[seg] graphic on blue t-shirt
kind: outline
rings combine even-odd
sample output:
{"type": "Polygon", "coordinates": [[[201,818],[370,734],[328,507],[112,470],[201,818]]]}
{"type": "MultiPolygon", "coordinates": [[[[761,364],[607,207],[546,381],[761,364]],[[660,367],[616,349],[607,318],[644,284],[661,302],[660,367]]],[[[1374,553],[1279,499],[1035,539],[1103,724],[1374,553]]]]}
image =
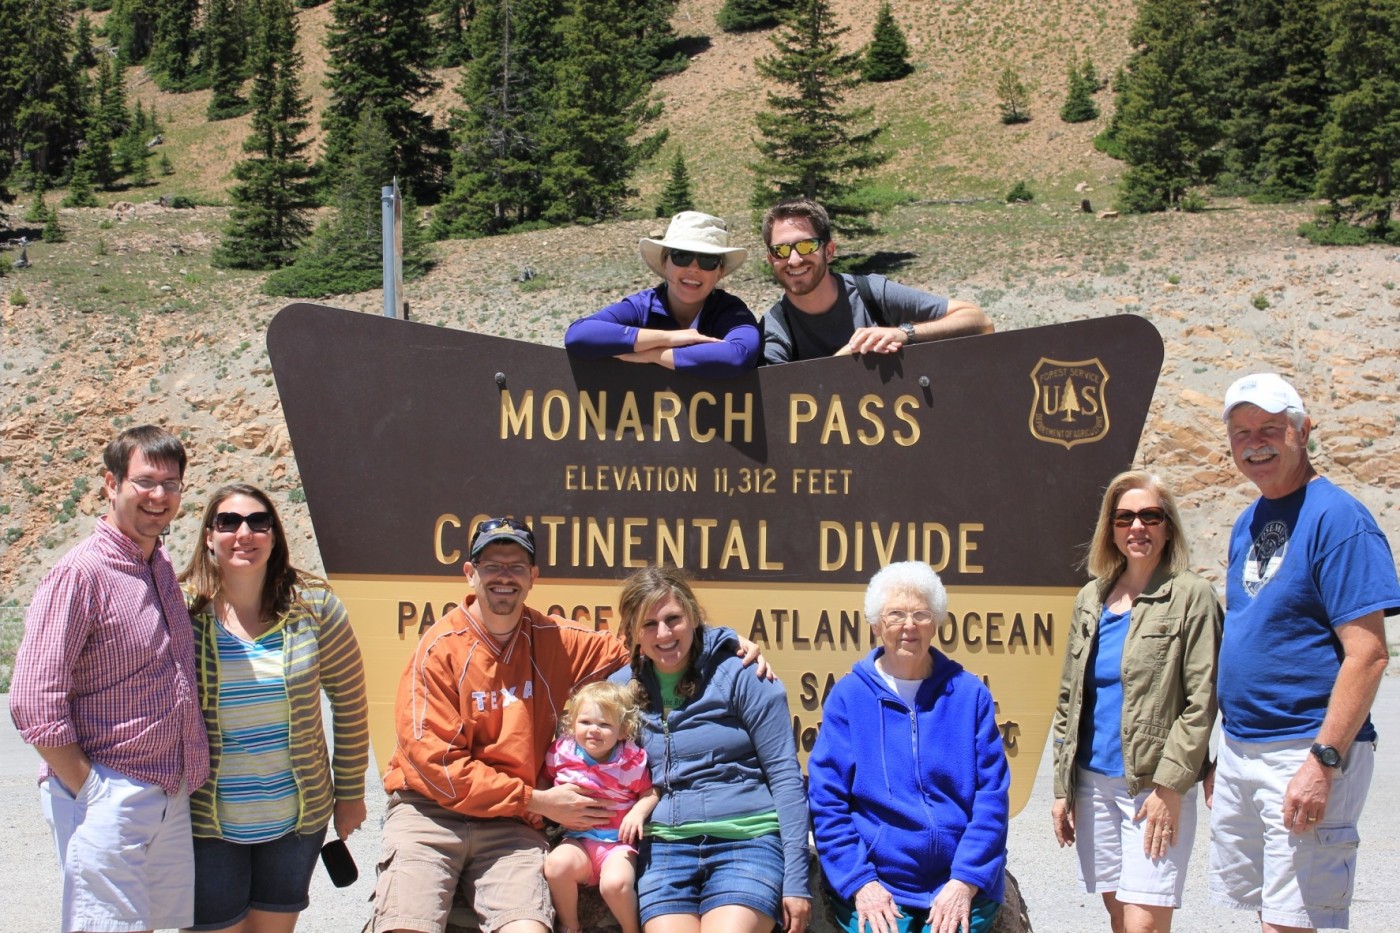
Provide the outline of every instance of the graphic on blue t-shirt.
{"type": "Polygon", "coordinates": [[[1280,521],[1271,521],[1266,524],[1254,539],[1244,563],[1242,584],[1251,597],[1257,595],[1262,586],[1270,580],[1283,562],[1286,555],[1289,535],[1288,523],[1280,521]]]}

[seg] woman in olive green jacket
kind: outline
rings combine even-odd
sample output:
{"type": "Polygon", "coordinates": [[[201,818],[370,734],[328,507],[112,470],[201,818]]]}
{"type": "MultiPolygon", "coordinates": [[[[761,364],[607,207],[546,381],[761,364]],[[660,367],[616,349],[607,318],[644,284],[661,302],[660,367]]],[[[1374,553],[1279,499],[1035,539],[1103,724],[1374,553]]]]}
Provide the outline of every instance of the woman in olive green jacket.
{"type": "Polygon", "coordinates": [[[1215,669],[1223,614],[1211,584],[1188,570],[1189,554],[1174,497],[1156,476],[1134,470],[1115,477],[1106,491],[1086,564],[1095,578],[1079,592],[1071,623],[1052,735],[1056,745],[1053,827],[1060,845],[1076,844],[1080,879],[1087,893],[1101,893],[1114,931],[1165,933],[1180,902],[1196,826],[1196,785],[1206,770],[1209,737],[1216,714],[1215,669]]]}

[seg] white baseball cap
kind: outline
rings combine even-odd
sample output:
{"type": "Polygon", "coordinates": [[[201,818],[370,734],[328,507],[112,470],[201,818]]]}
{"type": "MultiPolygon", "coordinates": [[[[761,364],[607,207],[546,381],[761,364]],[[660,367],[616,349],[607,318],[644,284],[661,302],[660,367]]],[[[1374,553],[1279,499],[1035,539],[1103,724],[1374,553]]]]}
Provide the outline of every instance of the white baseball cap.
{"type": "Polygon", "coordinates": [[[1301,397],[1287,381],[1274,373],[1256,373],[1239,378],[1230,387],[1225,396],[1222,420],[1227,420],[1231,409],[1242,403],[1252,404],[1273,415],[1291,408],[1306,413],[1301,397]]]}

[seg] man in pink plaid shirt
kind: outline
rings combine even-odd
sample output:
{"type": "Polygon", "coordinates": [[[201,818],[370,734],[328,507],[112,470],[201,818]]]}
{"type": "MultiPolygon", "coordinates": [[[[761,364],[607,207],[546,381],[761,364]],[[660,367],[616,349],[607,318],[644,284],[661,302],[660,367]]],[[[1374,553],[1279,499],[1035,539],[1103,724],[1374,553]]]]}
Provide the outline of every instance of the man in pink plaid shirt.
{"type": "Polygon", "coordinates": [[[179,511],[186,457],[181,441],[163,428],[143,426],[126,429],[103,452],[109,510],[90,536],[62,558],[41,583],[30,606],[12,683],[9,708],[18,731],[44,759],[39,778],[42,809],[53,831],[63,878],[62,930],[121,933],[188,927],[193,923],[192,851],[188,796],[208,778],[208,750],[196,690],[191,625],[171,562],[159,538],[179,511]]]}

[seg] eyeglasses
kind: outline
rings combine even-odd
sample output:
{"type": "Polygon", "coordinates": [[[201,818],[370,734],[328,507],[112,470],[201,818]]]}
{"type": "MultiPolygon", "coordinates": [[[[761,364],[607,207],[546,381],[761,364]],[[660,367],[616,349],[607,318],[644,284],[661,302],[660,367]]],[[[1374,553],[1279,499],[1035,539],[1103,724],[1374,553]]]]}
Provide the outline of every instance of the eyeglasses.
{"type": "Polygon", "coordinates": [[[251,533],[259,534],[269,532],[273,525],[273,515],[267,511],[260,511],[252,513],[246,515],[230,511],[215,513],[211,522],[211,527],[216,531],[222,533],[235,533],[246,523],[251,533]]]}
{"type": "Polygon", "coordinates": [[[505,564],[494,562],[484,562],[474,565],[481,575],[491,577],[506,575],[517,577],[528,576],[532,565],[522,563],[505,564]]]}
{"type": "Polygon", "coordinates": [[[928,610],[918,610],[911,612],[900,610],[891,610],[883,613],[882,618],[885,623],[895,625],[901,625],[910,620],[920,625],[927,624],[933,620],[933,613],[928,610]]]}
{"type": "Polygon", "coordinates": [[[781,243],[768,246],[768,253],[776,259],[788,259],[794,249],[801,256],[808,256],[819,250],[826,241],[822,238],[815,237],[797,241],[793,243],[781,243]]]}
{"type": "Polygon", "coordinates": [[[182,481],[176,480],[159,481],[144,476],[142,477],[128,477],[128,481],[135,487],[143,493],[152,493],[157,487],[162,488],[167,495],[179,495],[184,487],[182,481]]]}
{"type": "Polygon", "coordinates": [[[1113,527],[1124,528],[1131,527],[1135,520],[1140,522],[1145,526],[1154,526],[1162,524],[1166,519],[1166,511],[1160,507],[1150,507],[1135,511],[1123,509],[1116,510],[1113,514],[1113,527]]]}
{"type": "Polygon", "coordinates": [[[723,261],[722,255],[707,253],[703,253],[687,250],[668,250],[668,257],[671,263],[679,268],[689,267],[694,261],[702,271],[715,271],[723,261]]]}

